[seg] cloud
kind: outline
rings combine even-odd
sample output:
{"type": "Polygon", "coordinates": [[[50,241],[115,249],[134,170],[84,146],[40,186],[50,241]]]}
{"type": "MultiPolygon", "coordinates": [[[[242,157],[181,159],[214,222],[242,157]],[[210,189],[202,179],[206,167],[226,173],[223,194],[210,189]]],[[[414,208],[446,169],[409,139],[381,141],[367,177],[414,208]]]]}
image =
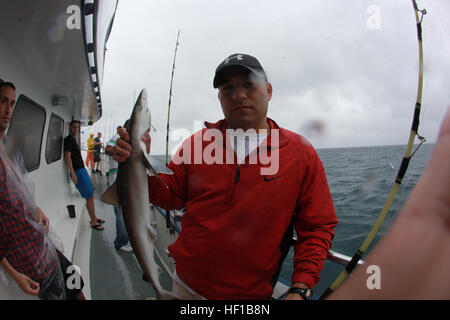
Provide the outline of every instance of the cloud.
{"type": "MultiPolygon", "coordinates": [[[[239,52],[248,53],[257,57],[263,65],[274,88],[274,95],[269,107],[269,116],[286,128],[304,135],[317,147],[407,144],[417,91],[418,69],[418,48],[414,12],[410,2],[381,0],[323,1],[314,2],[286,1],[271,1],[245,2],[233,0],[225,2],[209,1],[120,1],[106,56],[104,81],[102,91],[105,117],[96,125],[105,127],[110,123],[119,124],[131,114],[133,96],[144,86],[149,94],[153,124],[158,130],[152,141],[152,152],[163,154],[165,149],[165,132],[170,79],[177,31],[181,30],[173,89],[171,120],[171,128],[184,128],[192,132],[196,120],[217,121],[223,117],[212,81],[215,68],[229,54],[239,52]],[[373,8],[378,9],[379,27],[371,30],[367,23],[374,14],[373,8]],[[324,131],[311,130],[320,123],[324,131]]],[[[449,59],[449,31],[450,11],[449,4],[438,0],[430,0],[419,3],[419,7],[427,6],[428,12],[423,21],[425,73],[423,97],[424,108],[420,130],[430,141],[434,141],[445,109],[450,104],[449,87],[450,64],[449,59]]]]}

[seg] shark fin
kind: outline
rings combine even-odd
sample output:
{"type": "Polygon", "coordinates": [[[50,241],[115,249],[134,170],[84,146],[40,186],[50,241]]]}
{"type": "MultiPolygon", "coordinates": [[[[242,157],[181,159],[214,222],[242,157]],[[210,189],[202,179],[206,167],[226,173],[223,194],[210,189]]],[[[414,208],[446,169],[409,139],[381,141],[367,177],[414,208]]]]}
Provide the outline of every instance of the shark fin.
{"type": "Polygon", "coordinates": [[[117,184],[116,182],[108,188],[104,193],[101,198],[101,200],[105,203],[115,206],[116,208],[120,208],[119,200],[118,199],[117,184]]]}
{"type": "Polygon", "coordinates": [[[164,174],[172,175],[173,173],[170,169],[155,158],[150,156],[149,154],[145,152],[145,145],[141,140],[140,144],[142,149],[143,160],[144,164],[150,172],[151,174],[149,175],[156,175],[161,173],[164,174]]]}

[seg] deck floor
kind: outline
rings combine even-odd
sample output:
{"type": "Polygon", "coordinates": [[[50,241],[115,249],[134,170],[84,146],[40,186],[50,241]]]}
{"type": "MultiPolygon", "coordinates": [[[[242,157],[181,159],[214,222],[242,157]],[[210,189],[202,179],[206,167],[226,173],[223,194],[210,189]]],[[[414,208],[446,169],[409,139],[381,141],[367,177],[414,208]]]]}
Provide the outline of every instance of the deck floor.
{"type": "MultiPolygon", "coordinates": [[[[142,300],[156,297],[155,292],[150,284],[142,280],[142,271],[134,254],[120,251],[115,249],[113,244],[115,236],[115,215],[112,206],[103,203],[100,199],[102,194],[107,188],[107,184],[105,175],[96,174],[91,176],[95,190],[95,202],[96,214],[98,217],[106,220],[104,231],[92,230],[90,257],[90,279],[92,300],[142,300]]],[[[171,279],[167,273],[162,273],[160,279],[162,285],[166,288],[171,285],[171,279]]],[[[155,255],[156,262],[159,263],[157,256],[155,255]]]]}

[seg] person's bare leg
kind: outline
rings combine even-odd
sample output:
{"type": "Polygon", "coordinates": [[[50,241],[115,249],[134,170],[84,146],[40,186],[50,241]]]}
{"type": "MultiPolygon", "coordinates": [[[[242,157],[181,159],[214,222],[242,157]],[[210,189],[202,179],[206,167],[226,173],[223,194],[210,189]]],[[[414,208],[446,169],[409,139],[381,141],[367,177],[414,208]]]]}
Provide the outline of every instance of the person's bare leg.
{"type": "Polygon", "coordinates": [[[90,224],[93,226],[95,226],[99,224],[97,221],[98,219],[95,212],[94,197],[92,197],[87,199],[86,200],[86,205],[91,221],[90,219],[90,224]]]}

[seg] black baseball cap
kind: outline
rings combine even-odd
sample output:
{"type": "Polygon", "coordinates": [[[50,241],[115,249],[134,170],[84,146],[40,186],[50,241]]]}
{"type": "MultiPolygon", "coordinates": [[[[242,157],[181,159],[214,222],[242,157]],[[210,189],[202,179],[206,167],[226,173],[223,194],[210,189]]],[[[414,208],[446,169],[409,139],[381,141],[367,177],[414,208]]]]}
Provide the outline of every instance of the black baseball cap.
{"type": "Polygon", "coordinates": [[[223,82],[223,72],[227,69],[233,67],[239,67],[247,70],[261,77],[267,82],[267,77],[264,70],[259,62],[255,57],[245,54],[236,53],[231,55],[225,59],[222,63],[220,63],[215,72],[215,76],[213,82],[214,88],[218,88],[223,82]]]}

